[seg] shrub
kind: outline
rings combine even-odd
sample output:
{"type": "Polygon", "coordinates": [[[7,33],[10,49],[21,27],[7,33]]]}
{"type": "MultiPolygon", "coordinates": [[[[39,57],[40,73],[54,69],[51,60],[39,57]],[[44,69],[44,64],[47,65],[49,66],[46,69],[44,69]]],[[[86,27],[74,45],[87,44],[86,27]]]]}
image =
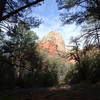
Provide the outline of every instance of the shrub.
{"type": "Polygon", "coordinates": [[[71,84],[72,83],[78,83],[82,81],[88,81],[94,83],[92,82],[96,82],[100,81],[100,54],[98,53],[93,53],[90,55],[81,56],[80,63],[76,63],[74,69],[70,70],[67,74],[65,80],[66,82],[71,84]]]}
{"type": "Polygon", "coordinates": [[[1,66],[0,71],[0,89],[13,88],[15,85],[15,70],[14,66],[10,63],[10,59],[9,61],[5,56],[0,56],[0,68],[1,66]]]}
{"type": "Polygon", "coordinates": [[[44,72],[42,71],[37,74],[37,79],[36,77],[37,81],[36,79],[36,84],[41,87],[48,87],[56,85],[58,80],[57,81],[57,76],[56,72],[52,72],[48,71],[44,72]]]}

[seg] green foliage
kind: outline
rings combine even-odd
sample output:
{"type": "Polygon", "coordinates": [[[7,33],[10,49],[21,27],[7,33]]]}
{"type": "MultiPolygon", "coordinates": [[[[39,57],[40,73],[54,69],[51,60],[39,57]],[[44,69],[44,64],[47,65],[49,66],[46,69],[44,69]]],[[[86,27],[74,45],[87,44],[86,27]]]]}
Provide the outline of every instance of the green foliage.
{"type": "Polygon", "coordinates": [[[75,68],[68,72],[68,75],[67,73],[65,80],[67,81],[65,82],[74,83],[78,83],[82,81],[95,82],[96,82],[100,81],[100,54],[98,53],[93,53],[93,51],[91,55],[89,55],[81,56],[80,63],[76,63],[75,68]]]}
{"type": "Polygon", "coordinates": [[[9,31],[8,30],[7,35],[8,39],[5,38],[1,47],[1,51],[0,55],[1,57],[0,61],[0,66],[2,66],[0,74],[0,76],[2,76],[1,80],[0,80],[3,85],[8,88],[10,85],[16,87],[24,88],[39,87],[48,87],[57,85],[59,83],[63,82],[65,76],[70,64],[68,64],[59,58],[47,57],[48,56],[44,53],[40,53],[36,50],[37,48],[37,42],[36,44],[37,37],[35,33],[31,31],[28,25],[24,23],[19,23],[9,31]],[[7,79],[6,77],[7,75],[7,79]],[[8,69],[10,70],[7,70],[8,69]]]}
{"type": "Polygon", "coordinates": [[[53,64],[51,65],[50,63],[48,66],[48,61],[44,62],[42,61],[46,59],[37,59],[40,61],[37,66],[35,64],[35,69],[34,67],[33,71],[29,72],[25,75],[24,76],[22,80],[18,80],[17,83],[20,87],[26,87],[24,88],[35,87],[48,87],[56,85],[58,82],[57,73],[53,66],[53,64]]]}
{"type": "MultiPolygon", "coordinates": [[[[1,0],[0,3],[0,22],[4,25],[2,22],[7,19],[7,22],[12,23],[19,23],[17,22],[22,21],[24,23],[25,22],[31,25],[32,26],[36,27],[39,26],[40,22],[41,24],[41,20],[37,19],[38,18],[31,16],[27,16],[29,15],[28,11],[29,13],[29,9],[24,9],[26,8],[30,8],[33,4],[34,7],[39,5],[43,0],[38,0],[34,1],[26,0],[22,1],[24,0],[16,0],[18,1],[12,0],[8,0],[10,1],[5,0],[1,0]]],[[[5,27],[7,28],[6,25],[5,27]]]]}
{"type": "Polygon", "coordinates": [[[35,49],[37,49],[37,45],[36,41],[38,38],[34,32],[30,30],[29,24],[21,22],[19,22],[12,27],[6,32],[4,33],[6,34],[4,40],[2,41],[2,45],[0,45],[0,67],[1,65],[0,71],[0,75],[2,78],[0,79],[1,83],[0,87],[2,87],[4,85],[5,88],[9,88],[11,86],[24,88],[35,87],[35,86],[40,87],[47,87],[57,85],[61,80],[62,82],[64,78],[66,73],[65,74],[65,70],[67,70],[65,66],[66,66],[65,62],[62,61],[58,59],[51,57],[46,57],[46,55],[42,53],[40,53],[35,49]]]}
{"type": "Polygon", "coordinates": [[[87,20],[86,25],[85,23],[82,27],[82,34],[80,35],[80,39],[83,39],[84,41],[84,45],[98,45],[99,47],[100,43],[100,31],[99,33],[100,29],[100,21],[95,21],[97,22],[92,23],[88,21],[87,20]]]}
{"type": "MultiPolygon", "coordinates": [[[[37,74],[37,76],[35,82],[38,86],[43,87],[48,87],[52,86],[57,85],[58,82],[57,77],[57,73],[53,71],[39,71],[37,74]]],[[[50,66],[49,65],[49,67],[50,67],[50,66]]]]}
{"type": "Polygon", "coordinates": [[[11,64],[10,59],[5,56],[2,56],[1,54],[0,59],[0,68],[1,66],[0,71],[0,78],[1,76],[0,81],[0,89],[11,88],[13,88],[15,85],[15,69],[13,65],[11,64]]]}
{"type": "Polygon", "coordinates": [[[57,58],[52,58],[52,57],[48,59],[48,63],[47,63],[49,65],[48,68],[50,69],[51,68],[56,71],[59,85],[61,83],[64,82],[64,79],[69,69],[70,70],[71,64],[62,60],[57,58]],[[50,67],[49,67],[50,66],[50,67]]]}
{"type": "Polygon", "coordinates": [[[33,62],[37,62],[36,61],[32,59],[38,59],[36,55],[37,51],[36,53],[36,45],[35,41],[38,39],[35,33],[31,31],[30,30],[28,26],[24,23],[25,24],[20,23],[17,25],[9,31],[8,30],[7,35],[8,39],[4,38],[3,43],[0,47],[0,65],[2,68],[0,70],[0,75],[2,78],[1,77],[0,81],[2,85],[0,85],[1,88],[3,84],[6,89],[6,85],[8,87],[13,86],[13,81],[15,81],[18,77],[20,81],[21,81],[25,73],[29,71],[30,69],[32,72],[32,67],[35,67],[31,65],[33,65],[33,62]]]}
{"type": "Polygon", "coordinates": [[[63,82],[64,82],[64,78],[65,78],[67,72],[70,70],[71,64],[67,63],[63,61],[61,61],[61,59],[54,58],[52,57],[48,57],[45,55],[41,53],[40,52],[38,56],[39,56],[38,62],[39,61],[37,65],[35,67],[32,72],[30,72],[25,75],[24,74],[23,80],[19,80],[19,85],[22,87],[28,87],[26,88],[31,87],[49,87],[57,85],[63,82]]]}
{"type": "Polygon", "coordinates": [[[98,20],[100,20],[100,1],[98,0],[57,0],[59,8],[60,9],[66,9],[66,13],[61,14],[62,18],[63,24],[77,22],[75,23],[79,24],[87,20],[91,20],[91,18],[95,20],[93,21],[98,20]]]}
{"type": "Polygon", "coordinates": [[[82,32],[83,32],[78,38],[78,40],[83,41],[84,44],[86,45],[93,44],[95,45],[100,44],[100,31],[99,33],[100,29],[100,1],[98,0],[57,0],[59,9],[67,10],[63,12],[65,13],[61,13],[61,20],[63,24],[63,25],[68,24],[70,24],[75,23],[79,25],[81,24],[83,25],[82,28],[82,32]]]}

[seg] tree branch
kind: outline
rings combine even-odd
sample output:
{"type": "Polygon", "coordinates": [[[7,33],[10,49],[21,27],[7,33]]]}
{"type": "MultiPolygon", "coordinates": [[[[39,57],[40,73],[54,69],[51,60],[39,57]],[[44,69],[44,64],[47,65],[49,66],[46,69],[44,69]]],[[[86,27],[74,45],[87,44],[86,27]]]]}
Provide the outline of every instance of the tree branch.
{"type": "Polygon", "coordinates": [[[8,15],[2,16],[2,18],[0,18],[0,21],[6,20],[8,18],[19,12],[24,9],[31,6],[43,1],[45,0],[37,0],[35,1],[34,1],[26,5],[19,8],[15,10],[10,13],[6,14],[8,15]]]}

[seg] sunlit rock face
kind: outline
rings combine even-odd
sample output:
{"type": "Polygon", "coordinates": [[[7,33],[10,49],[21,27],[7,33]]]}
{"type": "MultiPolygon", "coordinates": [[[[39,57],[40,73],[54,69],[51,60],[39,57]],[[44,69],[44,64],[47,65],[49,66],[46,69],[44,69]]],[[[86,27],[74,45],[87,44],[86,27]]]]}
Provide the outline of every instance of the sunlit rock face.
{"type": "Polygon", "coordinates": [[[47,53],[49,55],[53,56],[57,55],[57,45],[55,43],[51,42],[48,42],[48,41],[44,43],[40,43],[39,46],[39,50],[45,52],[43,53],[47,53]]]}
{"type": "Polygon", "coordinates": [[[62,37],[59,32],[56,32],[52,31],[48,33],[47,36],[42,39],[41,43],[43,44],[47,43],[45,44],[49,44],[45,47],[48,47],[50,50],[49,45],[52,49],[56,48],[54,49],[59,52],[60,51],[64,52],[65,50],[65,46],[64,41],[62,37]],[[54,47],[51,46],[52,44],[53,46],[54,47]]]}
{"type": "Polygon", "coordinates": [[[71,51],[72,47],[73,46],[65,46],[64,40],[63,39],[59,32],[56,32],[52,31],[48,33],[47,36],[43,37],[43,38],[40,42],[39,40],[38,46],[38,50],[43,52],[47,54],[48,56],[55,57],[64,61],[68,62],[72,62],[73,61],[68,59],[70,58],[65,58],[66,53],[69,53],[71,51]]]}

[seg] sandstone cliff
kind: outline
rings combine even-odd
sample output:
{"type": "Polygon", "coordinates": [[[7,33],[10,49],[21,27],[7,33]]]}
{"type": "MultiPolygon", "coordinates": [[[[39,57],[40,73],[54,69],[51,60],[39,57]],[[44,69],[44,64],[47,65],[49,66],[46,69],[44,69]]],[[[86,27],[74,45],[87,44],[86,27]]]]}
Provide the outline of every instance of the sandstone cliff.
{"type": "Polygon", "coordinates": [[[60,33],[58,32],[57,32],[52,31],[48,33],[47,36],[43,37],[43,38],[40,42],[39,40],[38,49],[39,51],[43,51],[45,53],[49,56],[56,57],[63,60],[71,62],[68,60],[69,59],[65,57],[68,52],[69,54],[70,50],[71,52],[72,46],[65,46],[64,40],[63,39],[60,33]]]}
{"type": "Polygon", "coordinates": [[[47,36],[42,39],[41,43],[48,43],[46,42],[54,43],[57,47],[56,46],[58,52],[59,51],[65,51],[65,44],[63,39],[59,32],[56,32],[52,31],[48,33],[47,36]]]}

